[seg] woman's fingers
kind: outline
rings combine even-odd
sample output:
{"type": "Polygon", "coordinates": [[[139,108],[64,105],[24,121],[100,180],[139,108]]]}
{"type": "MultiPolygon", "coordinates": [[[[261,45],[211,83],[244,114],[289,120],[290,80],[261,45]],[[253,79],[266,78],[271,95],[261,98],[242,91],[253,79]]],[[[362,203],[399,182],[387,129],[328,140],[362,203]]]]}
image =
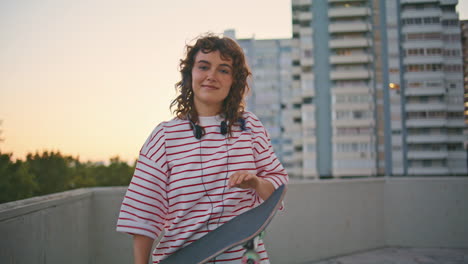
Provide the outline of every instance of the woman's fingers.
{"type": "Polygon", "coordinates": [[[238,187],[244,189],[248,188],[252,188],[255,186],[256,176],[253,174],[246,171],[238,171],[230,176],[229,183],[228,187],[238,187]]]}

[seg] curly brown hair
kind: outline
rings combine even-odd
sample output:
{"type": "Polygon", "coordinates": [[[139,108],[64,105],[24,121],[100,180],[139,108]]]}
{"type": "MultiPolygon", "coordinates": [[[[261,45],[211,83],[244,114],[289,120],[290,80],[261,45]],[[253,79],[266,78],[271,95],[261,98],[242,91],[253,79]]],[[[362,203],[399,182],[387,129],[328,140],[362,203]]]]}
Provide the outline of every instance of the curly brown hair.
{"type": "Polygon", "coordinates": [[[194,65],[196,54],[200,51],[206,54],[215,51],[219,51],[223,60],[232,59],[233,73],[232,71],[233,82],[228,95],[223,101],[220,113],[225,119],[228,125],[228,134],[231,135],[232,125],[238,123],[241,118],[245,108],[245,102],[244,98],[250,89],[248,82],[248,78],[252,75],[250,69],[247,64],[243,50],[235,41],[227,37],[222,37],[209,33],[198,37],[194,46],[186,45],[186,57],[180,61],[179,67],[181,75],[181,80],[174,85],[179,94],[171,103],[170,108],[177,107],[173,112],[177,118],[184,120],[190,118],[193,123],[198,123],[198,114],[195,108],[194,101],[194,94],[192,88],[192,69],[194,65]]]}

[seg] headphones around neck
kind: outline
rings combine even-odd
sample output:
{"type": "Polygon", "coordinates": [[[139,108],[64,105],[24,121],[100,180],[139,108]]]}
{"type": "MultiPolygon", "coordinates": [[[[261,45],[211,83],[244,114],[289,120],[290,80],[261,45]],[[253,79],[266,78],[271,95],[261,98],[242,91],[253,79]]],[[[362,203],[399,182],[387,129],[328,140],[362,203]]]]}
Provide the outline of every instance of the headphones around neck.
{"type": "MultiPolygon", "coordinates": [[[[189,121],[194,134],[194,137],[197,139],[201,139],[205,134],[205,130],[203,127],[196,124],[190,119],[190,117],[189,116],[188,121],[189,121]]],[[[220,124],[220,132],[222,135],[226,135],[228,132],[228,127],[227,122],[223,120],[220,124]]],[[[244,131],[246,130],[245,123],[245,118],[244,120],[241,116],[238,121],[240,125],[241,130],[244,131]]]]}

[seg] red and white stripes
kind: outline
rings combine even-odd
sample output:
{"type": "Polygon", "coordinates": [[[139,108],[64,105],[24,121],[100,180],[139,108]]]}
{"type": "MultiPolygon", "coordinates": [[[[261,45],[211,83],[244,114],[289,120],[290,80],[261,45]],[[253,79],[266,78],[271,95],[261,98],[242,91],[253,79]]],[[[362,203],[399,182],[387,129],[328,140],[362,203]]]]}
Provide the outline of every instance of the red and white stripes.
{"type": "MultiPolygon", "coordinates": [[[[156,239],[164,229],[164,234],[153,254],[153,262],[158,264],[161,259],[182,247],[198,239],[221,224],[261,203],[261,199],[254,191],[227,187],[227,181],[230,175],[239,170],[247,170],[271,182],[276,188],[289,180],[287,174],[273,152],[268,134],[259,120],[251,112],[245,112],[246,130],[242,131],[236,126],[231,137],[220,134],[220,124],[222,120],[218,117],[200,117],[200,125],[204,127],[206,134],[199,140],[195,138],[188,121],[176,119],[162,123],[156,127],[141,149],[135,172],[122,204],[117,225],[117,231],[143,235],[156,239]]],[[[238,262],[243,254],[242,248],[238,247],[216,258],[216,262],[223,263],[238,262]]],[[[262,243],[260,249],[262,258],[268,263],[268,258],[262,243]]]]}

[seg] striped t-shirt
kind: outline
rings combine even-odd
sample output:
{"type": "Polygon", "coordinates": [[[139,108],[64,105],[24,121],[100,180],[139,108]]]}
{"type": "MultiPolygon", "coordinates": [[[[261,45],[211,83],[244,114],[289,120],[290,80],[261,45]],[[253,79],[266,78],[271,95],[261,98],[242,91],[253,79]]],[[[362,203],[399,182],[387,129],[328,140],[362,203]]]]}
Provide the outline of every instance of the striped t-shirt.
{"type": "MultiPolygon", "coordinates": [[[[267,132],[256,116],[246,111],[243,116],[246,122],[244,131],[234,125],[232,136],[220,134],[220,124],[222,120],[219,116],[207,117],[199,117],[199,125],[204,127],[206,133],[200,140],[195,138],[188,121],[175,118],[170,121],[159,124],[150,135],[142,147],[133,177],[123,200],[117,224],[117,231],[143,235],[156,239],[164,231],[161,239],[153,253],[153,263],[157,263],[180,248],[198,239],[235,216],[259,205],[262,201],[254,190],[227,187],[229,176],[237,171],[244,170],[251,172],[273,184],[275,188],[288,182],[288,175],[274,153],[267,132]]],[[[216,263],[239,263],[245,250],[240,246],[228,251],[216,258],[216,263]]],[[[263,263],[270,263],[262,241],[258,249],[263,263]]]]}

